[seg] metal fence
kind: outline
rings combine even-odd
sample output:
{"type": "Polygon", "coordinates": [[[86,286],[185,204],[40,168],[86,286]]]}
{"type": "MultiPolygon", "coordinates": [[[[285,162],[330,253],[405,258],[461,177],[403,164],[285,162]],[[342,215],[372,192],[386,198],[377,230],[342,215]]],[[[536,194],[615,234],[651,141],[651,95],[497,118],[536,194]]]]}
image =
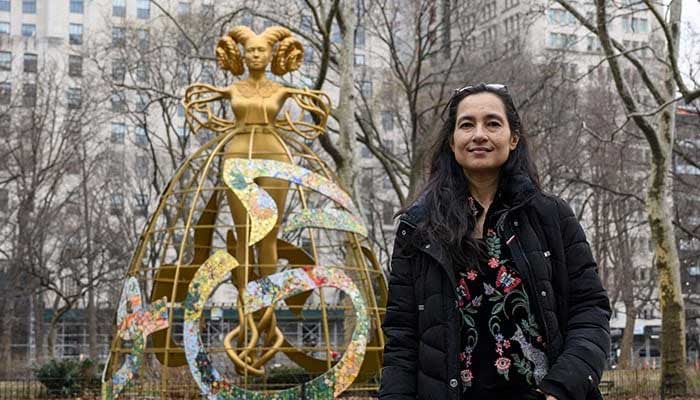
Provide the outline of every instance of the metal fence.
{"type": "MultiPolygon", "coordinates": [[[[615,400],[625,400],[639,398],[659,399],[659,395],[660,369],[635,369],[633,370],[609,370],[605,371],[601,381],[600,388],[606,399],[615,400]]],[[[34,378],[25,380],[0,381],[0,400],[74,399],[89,400],[95,400],[100,399],[100,386],[89,387],[82,393],[71,396],[49,396],[46,387],[34,378]]],[[[137,382],[120,395],[120,399],[131,400],[160,400],[165,398],[172,400],[197,400],[204,399],[200,394],[196,385],[169,386],[166,394],[161,392],[160,382],[137,382]]],[[[689,380],[688,395],[693,396],[700,396],[700,370],[690,367],[687,371],[689,380]]],[[[358,390],[345,393],[342,397],[349,400],[368,400],[376,398],[376,392],[359,388],[358,390]]]]}

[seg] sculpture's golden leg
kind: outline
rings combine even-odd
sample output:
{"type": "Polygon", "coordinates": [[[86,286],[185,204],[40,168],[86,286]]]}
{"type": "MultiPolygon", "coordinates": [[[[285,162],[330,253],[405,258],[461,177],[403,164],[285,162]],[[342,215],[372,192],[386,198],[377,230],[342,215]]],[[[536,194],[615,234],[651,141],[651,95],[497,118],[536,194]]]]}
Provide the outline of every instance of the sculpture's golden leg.
{"type": "MultiPolygon", "coordinates": [[[[258,178],[254,181],[275,200],[279,214],[278,221],[275,226],[256,246],[256,255],[252,252],[247,239],[249,237],[247,212],[240,201],[231,191],[227,191],[228,202],[236,229],[236,258],[242,266],[234,271],[233,282],[240,291],[245,288],[248,282],[276,273],[278,256],[277,249],[277,238],[290,185],[287,181],[270,178],[258,178]],[[250,267],[257,265],[257,272],[250,267]]],[[[262,365],[272,357],[283,342],[283,335],[277,327],[273,308],[268,308],[254,318],[250,316],[243,318],[243,314],[239,312],[241,326],[228,334],[225,341],[228,355],[234,363],[239,374],[248,373],[259,375],[265,373],[262,365]],[[257,342],[262,335],[264,350],[257,351],[257,342]],[[230,343],[232,339],[237,339],[237,352],[232,349],[230,343]]],[[[238,135],[226,147],[226,157],[253,158],[263,158],[286,162],[291,162],[283,146],[273,135],[252,129],[251,133],[238,135]]],[[[243,300],[239,296],[239,303],[243,300]]]]}

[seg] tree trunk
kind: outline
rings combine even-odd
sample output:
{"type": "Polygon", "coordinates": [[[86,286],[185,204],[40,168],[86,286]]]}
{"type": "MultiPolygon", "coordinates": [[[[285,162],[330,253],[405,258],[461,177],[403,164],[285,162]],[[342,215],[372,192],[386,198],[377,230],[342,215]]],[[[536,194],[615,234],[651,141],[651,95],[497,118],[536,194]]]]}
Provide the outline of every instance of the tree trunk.
{"type": "Polygon", "coordinates": [[[669,211],[673,209],[672,184],[670,179],[671,153],[674,137],[675,106],[669,106],[661,114],[658,130],[663,159],[652,159],[652,170],[647,198],[647,208],[651,232],[655,247],[655,266],[658,272],[660,300],[662,316],[662,329],[661,346],[662,360],[661,367],[662,377],[661,392],[668,395],[684,394],[687,388],[687,378],[685,374],[685,317],[680,276],[680,265],[674,232],[669,211]]]}
{"type": "Polygon", "coordinates": [[[5,301],[5,306],[1,313],[3,313],[2,326],[0,326],[0,358],[3,362],[0,362],[0,378],[9,379],[12,371],[12,334],[15,318],[15,298],[10,287],[8,297],[5,301]]]}
{"type": "Polygon", "coordinates": [[[620,369],[629,369],[634,367],[632,353],[634,349],[634,328],[636,320],[636,315],[637,311],[632,293],[632,286],[630,281],[630,284],[624,285],[623,294],[626,317],[625,326],[620,349],[620,355],[618,364],[620,369]]]}
{"type": "Polygon", "coordinates": [[[354,116],[355,112],[354,93],[354,39],[357,20],[353,1],[340,2],[339,14],[343,27],[343,45],[340,50],[339,64],[339,100],[335,113],[339,126],[338,148],[345,161],[338,169],[338,175],[342,183],[357,201],[358,207],[360,204],[355,185],[357,166],[355,160],[355,124],[354,116]]]}
{"type": "MultiPolygon", "coordinates": [[[[674,103],[665,108],[660,114],[658,124],[658,136],[660,147],[656,157],[652,157],[649,191],[647,197],[647,207],[650,227],[655,247],[655,263],[658,273],[662,326],[661,349],[662,356],[661,371],[661,395],[684,395],[687,390],[687,377],[685,373],[685,317],[680,274],[680,264],[672,221],[672,217],[669,213],[673,208],[672,177],[671,173],[672,163],[672,151],[674,143],[676,107],[674,103]]],[[[674,53],[668,53],[668,59],[678,59],[682,0],[675,0],[670,3],[669,23],[672,34],[671,40],[674,53]]],[[[667,68],[664,78],[665,97],[669,99],[675,97],[676,85],[672,70],[667,68]]]]}
{"type": "Polygon", "coordinates": [[[90,280],[88,292],[87,317],[88,327],[88,335],[89,357],[93,360],[97,360],[98,356],[97,331],[97,312],[95,302],[94,288],[92,282],[92,270],[90,267],[89,278],[90,280]]]}
{"type": "MultiPolygon", "coordinates": [[[[340,66],[339,99],[336,115],[340,130],[338,145],[339,150],[346,160],[339,169],[338,174],[341,182],[352,195],[360,211],[362,206],[355,182],[357,173],[354,150],[355,144],[355,121],[354,116],[355,112],[354,93],[354,42],[357,20],[353,1],[340,2],[339,14],[343,27],[343,45],[340,51],[339,62],[340,66]]],[[[355,317],[350,306],[344,314],[344,330],[343,335],[346,343],[352,335],[355,325],[355,317]]],[[[357,266],[352,258],[353,250],[348,248],[346,259],[346,266],[357,266]]],[[[361,278],[356,271],[348,271],[348,275],[355,283],[360,284],[361,278]]],[[[347,305],[351,304],[350,299],[346,297],[343,301],[347,305]]],[[[352,247],[355,243],[348,243],[352,247]]]]}
{"type": "Polygon", "coordinates": [[[35,362],[40,365],[44,363],[44,347],[43,347],[45,331],[45,327],[43,318],[44,316],[44,310],[45,306],[42,294],[37,294],[34,299],[34,330],[35,362]]]}

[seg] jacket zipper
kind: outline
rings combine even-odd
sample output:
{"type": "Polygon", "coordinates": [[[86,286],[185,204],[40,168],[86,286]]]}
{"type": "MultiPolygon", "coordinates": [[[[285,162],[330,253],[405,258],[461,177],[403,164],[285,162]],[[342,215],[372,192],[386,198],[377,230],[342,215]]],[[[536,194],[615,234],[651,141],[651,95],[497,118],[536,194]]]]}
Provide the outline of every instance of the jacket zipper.
{"type": "MultiPolygon", "coordinates": [[[[522,245],[517,235],[513,231],[513,237],[518,249],[506,242],[511,250],[512,255],[515,260],[515,255],[513,254],[513,250],[517,250],[525,263],[526,285],[532,299],[534,299],[534,303],[536,308],[536,313],[540,323],[543,328],[546,341],[548,358],[551,346],[549,331],[535,286],[534,287],[535,282],[532,273],[532,267],[522,247],[522,245]]],[[[497,231],[502,240],[507,240],[510,238],[504,238],[504,223],[507,215],[517,207],[506,210],[500,217],[496,225],[497,231]]]]}

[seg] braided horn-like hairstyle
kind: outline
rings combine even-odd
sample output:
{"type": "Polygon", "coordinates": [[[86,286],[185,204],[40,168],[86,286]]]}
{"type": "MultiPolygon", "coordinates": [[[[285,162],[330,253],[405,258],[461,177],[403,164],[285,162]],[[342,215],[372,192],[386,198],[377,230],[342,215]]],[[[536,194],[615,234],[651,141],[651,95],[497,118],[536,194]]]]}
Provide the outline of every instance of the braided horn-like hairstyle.
{"type": "Polygon", "coordinates": [[[217,60],[221,69],[230,71],[234,75],[239,76],[244,73],[244,67],[243,60],[238,44],[244,44],[250,38],[255,36],[255,33],[246,26],[236,26],[229,31],[227,35],[223,36],[218,43],[215,51],[217,60]]]}
{"type": "Polygon", "coordinates": [[[298,69],[301,64],[303,56],[303,47],[300,41],[292,36],[290,30],[277,26],[268,28],[260,35],[272,46],[279,41],[279,44],[273,53],[271,64],[271,71],[276,75],[280,76],[298,69]]]}
{"type": "MultiPolygon", "coordinates": [[[[259,36],[265,40],[272,49],[279,41],[279,45],[273,51],[271,63],[271,71],[278,76],[297,70],[301,64],[303,56],[303,47],[300,41],[292,36],[288,29],[281,27],[270,27],[261,34],[259,36]]],[[[246,42],[257,35],[249,28],[245,26],[235,26],[223,37],[219,41],[216,50],[216,57],[220,67],[238,76],[244,74],[244,67],[243,58],[239,48],[239,44],[245,46],[246,42]]]]}

